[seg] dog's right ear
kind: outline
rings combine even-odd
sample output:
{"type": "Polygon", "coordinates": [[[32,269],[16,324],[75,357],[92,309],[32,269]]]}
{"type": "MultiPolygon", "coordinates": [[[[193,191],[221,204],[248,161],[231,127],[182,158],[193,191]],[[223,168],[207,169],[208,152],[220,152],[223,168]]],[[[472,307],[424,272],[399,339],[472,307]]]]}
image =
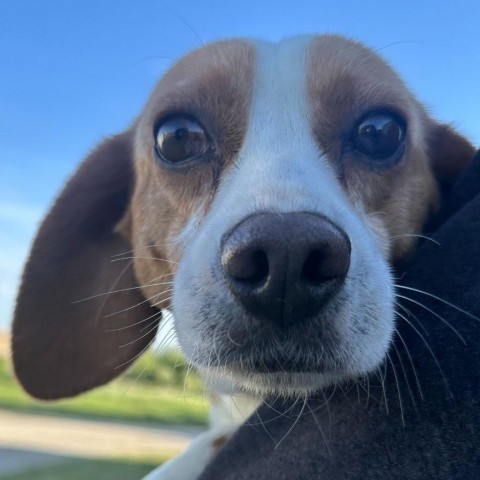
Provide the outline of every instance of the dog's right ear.
{"type": "Polygon", "coordinates": [[[67,184],[41,225],[25,268],[14,317],[12,336],[12,352],[16,375],[26,390],[36,397],[50,399],[71,396],[107,382],[123,371],[149,345],[155,334],[161,311],[148,305],[138,288],[131,263],[113,257],[131,250],[130,244],[114,229],[127,210],[134,180],[132,153],[133,132],[126,132],[103,142],[82,164],[67,184]]]}
{"type": "Polygon", "coordinates": [[[472,160],[476,151],[474,147],[468,140],[449,125],[443,124],[431,123],[428,133],[428,146],[433,170],[437,179],[442,187],[448,190],[458,179],[472,160]]]}

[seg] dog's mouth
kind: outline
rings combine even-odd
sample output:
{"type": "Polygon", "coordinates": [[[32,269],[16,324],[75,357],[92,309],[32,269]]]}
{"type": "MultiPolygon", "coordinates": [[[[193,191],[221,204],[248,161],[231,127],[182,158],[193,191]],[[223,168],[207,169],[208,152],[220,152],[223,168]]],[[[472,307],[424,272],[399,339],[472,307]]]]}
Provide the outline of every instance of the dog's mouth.
{"type": "Polygon", "coordinates": [[[203,360],[195,363],[212,367],[224,368],[236,374],[251,374],[255,373],[264,374],[291,373],[300,372],[320,374],[331,373],[345,369],[345,365],[335,357],[334,353],[328,352],[320,342],[316,347],[309,346],[293,342],[283,343],[278,341],[268,344],[264,342],[233,350],[230,345],[223,348],[218,346],[212,347],[217,351],[217,355],[206,364],[203,360]]]}
{"type": "Polygon", "coordinates": [[[278,393],[289,395],[314,391],[327,385],[364,373],[360,368],[356,368],[356,362],[346,336],[342,335],[340,326],[330,314],[327,321],[325,317],[281,329],[273,329],[272,326],[258,321],[253,329],[234,328],[230,317],[230,324],[222,323],[210,333],[206,333],[202,343],[206,348],[196,350],[189,359],[203,374],[207,381],[222,379],[234,384],[237,389],[267,394],[278,393]]]}
{"type": "Polygon", "coordinates": [[[332,362],[321,361],[317,363],[313,361],[283,354],[274,355],[272,351],[272,355],[243,356],[240,361],[216,365],[202,366],[196,366],[208,384],[215,387],[218,381],[226,381],[237,390],[265,395],[278,394],[286,396],[311,393],[319,389],[353,377],[358,376],[358,372],[352,372],[343,365],[336,365],[332,362]]]}

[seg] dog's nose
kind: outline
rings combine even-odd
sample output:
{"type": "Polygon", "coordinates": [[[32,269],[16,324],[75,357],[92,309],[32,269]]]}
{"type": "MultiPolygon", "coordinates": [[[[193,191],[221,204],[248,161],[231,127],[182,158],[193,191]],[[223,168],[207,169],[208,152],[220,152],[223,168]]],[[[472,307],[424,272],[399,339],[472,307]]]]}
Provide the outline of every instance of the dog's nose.
{"type": "Polygon", "coordinates": [[[247,311],[257,317],[285,325],[312,316],[321,309],[336,292],[346,277],[350,263],[351,244],[347,234],[339,227],[323,216],[306,212],[293,212],[289,213],[262,213],[249,216],[238,224],[222,239],[221,252],[221,261],[225,277],[231,291],[247,311]]]}

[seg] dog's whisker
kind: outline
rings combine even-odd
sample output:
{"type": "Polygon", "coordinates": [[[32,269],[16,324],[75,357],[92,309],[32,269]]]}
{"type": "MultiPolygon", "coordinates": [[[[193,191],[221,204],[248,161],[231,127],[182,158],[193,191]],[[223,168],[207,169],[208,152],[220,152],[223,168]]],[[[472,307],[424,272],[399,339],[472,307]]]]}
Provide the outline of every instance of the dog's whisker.
{"type": "Polygon", "coordinates": [[[367,398],[365,404],[365,408],[368,408],[369,404],[370,397],[371,395],[370,382],[370,377],[367,373],[367,375],[365,375],[366,379],[367,389],[367,398]]]}
{"type": "Polygon", "coordinates": [[[322,428],[315,414],[308,403],[306,399],[306,404],[317,426],[324,443],[328,454],[330,457],[332,454],[329,445],[325,436],[322,428]]]}
{"type": "Polygon", "coordinates": [[[444,318],[428,307],[420,302],[406,296],[396,294],[396,297],[399,298],[409,301],[419,306],[432,314],[436,317],[440,319],[443,323],[451,329],[464,344],[464,345],[468,345],[465,339],[454,326],[444,318]]]}
{"type": "Polygon", "coordinates": [[[177,59],[178,58],[165,55],[156,55],[154,56],[150,56],[144,57],[137,61],[132,64],[130,68],[138,67],[140,65],[145,62],[147,62],[151,60],[169,60],[167,61],[173,62],[177,60],[177,59]]]}
{"type": "MultiPolygon", "coordinates": [[[[130,261],[121,271],[120,273],[112,283],[110,287],[110,291],[111,290],[115,289],[118,284],[130,267],[131,268],[133,261],[130,261]]],[[[102,301],[97,310],[96,317],[98,319],[102,318],[101,315],[105,307],[108,297],[109,296],[105,296],[102,300],[102,301]]]]}
{"type": "Polygon", "coordinates": [[[395,352],[403,374],[405,381],[413,406],[416,411],[417,407],[414,394],[413,393],[405,366],[399,350],[395,343],[392,343],[392,346],[395,352]]]}
{"type": "Polygon", "coordinates": [[[396,385],[399,403],[400,413],[403,427],[405,425],[404,408],[403,403],[398,375],[397,374],[394,363],[391,358],[390,354],[387,351],[387,358],[389,363],[390,363],[394,377],[396,385]]]}
{"type": "Polygon", "coordinates": [[[403,337],[400,332],[396,327],[395,329],[396,333],[398,336],[404,348],[412,368],[414,375],[419,394],[422,400],[424,400],[424,397],[415,365],[410,351],[403,337]]]}
{"type": "Polygon", "coordinates": [[[157,346],[156,351],[167,349],[175,338],[176,334],[174,330],[172,329],[171,329],[157,346]]]}
{"type": "Polygon", "coordinates": [[[324,401],[325,402],[321,404],[313,409],[312,408],[312,412],[315,412],[325,407],[327,409],[327,413],[331,423],[331,415],[329,405],[330,400],[332,399],[336,391],[337,387],[337,382],[335,382],[332,387],[333,387],[331,392],[328,398],[326,398],[325,393],[323,389],[321,389],[316,393],[321,393],[323,397],[324,401]]]}
{"type": "MultiPolygon", "coordinates": [[[[163,307],[158,307],[161,305],[165,303],[169,302],[173,299],[173,295],[170,295],[169,297],[163,298],[159,301],[151,304],[153,306],[161,308],[163,307]]],[[[169,292],[173,290],[167,290],[164,292],[161,293],[163,294],[169,292]]]]}
{"type": "Polygon", "coordinates": [[[453,394],[451,391],[449,384],[437,358],[434,352],[429,343],[422,334],[407,318],[397,311],[397,315],[405,321],[419,336],[421,338],[432,357],[441,375],[446,388],[450,396],[453,398],[453,394]]]}
{"type": "MultiPolygon", "coordinates": [[[[402,309],[408,317],[408,318],[412,318],[421,329],[428,338],[430,335],[426,327],[410,310],[401,303],[399,301],[395,300],[395,305],[402,309]]],[[[395,296],[396,298],[396,293],[395,296]]]]}
{"type": "Polygon", "coordinates": [[[388,416],[389,410],[387,394],[385,382],[386,380],[386,360],[384,360],[381,367],[376,370],[376,374],[380,380],[382,391],[382,399],[384,399],[385,403],[385,410],[388,416]]]}
{"type": "MultiPolygon", "coordinates": [[[[112,329],[107,329],[106,332],[116,332],[129,329],[139,325],[148,321],[154,317],[159,315],[161,314],[160,310],[157,314],[157,312],[137,322],[125,326],[112,329]]],[[[163,324],[163,322],[161,319],[160,322],[161,320],[163,324]]]]}
{"type": "Polygon", "coordinates": [[[145,333],[139,337],[131,341],[126,343],[119,346],[117,347],[120,348],[124,348],[133,344],[136,343],[150,334],[156,330],[158,326],[159,321],[155,322],[153,323],[155,323],[153,327],[145,333]]]}
{"type": "Polygon", "coordinates": [[[275,448],[276,450],[279,446],[287,437],[297,424],[302,416],[306,406],[307,402],[307,396],[304,396],[304,402],[301,409],[294,422],[287,432],[280,440],[276,445],[275,448]]]}
{"type": "Polygon", "coordinates": [[[71,302],[73,304],[79,303],[112,294],[122,293],[135,290],[140,290],[149,287],[167,285],[172,285],[173,281],[168,282],[164,282],[156,283],[149,284],[149,283],[143,285],[132,287],[115,290],[112,290],[94,295],[78,300],[71,302]]]}
{"type": "Polygon", "coordinates": [[[144,250],[148,250],[154,248],[163,248],[167,247],[170,248],[174,248],[178,246],[178,240],[173,240],[160,243],[156,243],[146,244],[142,246],[116,254],[110,256],[110,259],[112,259],[135,253],[136,252],[144,250]]]}
{"type": "Polygon", "coordinates": [[[420,44],[424,44],[425,42],[409,40],[400,40],[398,41],[392,42],[381,47],[373,50],[374,52],[378,53],[384,50],[393,46],[408,44],[416,44],[416,45],[420,44]]]}
{"type": "Polygon", "coordinates": [[[180,263],[173,260],[155,257],[143,256],[130,256],[128,257],[123,257],[115,258],[111,260],[112,263],[120,261],[131,260],[137,260],[141,259],[146,260],[157,261],[175,265],[177,265],[180,263]]]}
{"type": "MultiPolygon", "coordinates": [[[[274,438],[268,430],[266,426],[266,425],[270,420],[265,421],[261,418],[260,411],[258,408],[255,413],[258,420],[259,421],[254,424],[251,423],[253,422],[249,422],[249,425],[255,426],[260,425],[272,442],[275,442],[274,438]]],[[[265,404],[265,400],[263,400],[264,402],[265,404]]],[[[278,418],[280,417],[275,417],[278,418]]]]}
{"type": "Polygon", "coordinates": [[[413,291],[424,295],[434,299],[443,303],[473,319],[480,322],[480,318],[479,318],[467,311],[454,304],[443,299],[442,298],[428,292],[418,289],[402,285],[393,285],[396,287],[402,289],[413,291]]]}
{"type": "Polygon", "coordinates": [[[153,338],[148,342],[146,346],[141,349],[141,350],[128,360],[125,362],[116,366],[114,369],[116,370],[120,369],[125,366],[130,364],[138,358],[145,352],[149,349],[155,339],[155,337],[151,337],[153,338]]]}
{"type": "MultiPolygon", "coordinates": [[[[189,363],[187,369],[184,379],[183,386],[183,394],[185,397],[187,382],[188,378],[194,367],[194,365],[193,363],[189,363]]],[[[195,354],[197,349],[198,349],[199,343],[198,339],[193,349],[193,354],[195,354]]],[[[204,385],[204,396],[205,394],[205,383],[204,385]]]]}
{"type": "Polygon", "coordinates": [[[406,237],[413,237],[417,238],[424,239],[433,243],[440,247],[441,245],[438,241],[426,235],[409,233],[407,234],[400,234],[393,236],[389,237],[389,240],[393,240],[406,237]]]}
{"type": "Polygon", "coordinates": [[[170,8],[165,8],[165,10],[179,20],[196,38],[200,43],[203,46],[205,46],[205,43],[199,35],[184,18],[183,18],[170,8]]]}
{"type": "Polygon", "coordinates": [[[162,295],[163,292],[154,295],[132,306],[119,310],[115,312],[104,315],[99,318],[106,318],[114,316],[127,311],[131,310],[144,304],[149,302],[160,295],[162,295]]]}
{"type": "Polygon", "coordinates": [[[388,215],[388,213],[384,211],[373,211],[375,212],[370,212],[365,215],[370,216],[384,215],[384,216],[388,215]]]}
{"type": "Polygon", "coordinates": [[[227,330],[227,331],[226,335],[229,341],[234,345],[240,348],[241,348],[245,345],[240,344],[234,340],[233,341],[233,337],[232,339],[230,332],[232,327],[231,325],[227,330]]]}
{"type": "MultiPolygon", "coordinates": [[[[133,382],[130,383],[125,393],[125,394],[129,394],[128,393],[132,387],[136,385],[141,377],[145,371],[152,363],[153,362],[158,351],[160,346],[157,346],[151,357],[136,377],[133,382]]],[[[155,338],[154,336],[151,341],[148,343],[147,347],[151,346],[155,338]]]]}
{"type": "MultiPolygon", "coordinates": [[[[283,417],[290,419],[293,418],[287,415],[290,411],[294,409],[297,403],[298,403],[301,397],[297,396],[294,401],[285,411],[281,412],[272,405],[276,399],[281,398],[279,393],[276,398],[270,403],[264,398],[262,398],[262,402],[271,410],[277,414],[277,415],[273,417],[268,420],[262,420],[263,424],[261,422],[260,425],[269,423],[283,417]]],[[[249,425],[256,426],[260,423],[255,423],[249,422],[249,425]]]]}
{"type": "Polygon", "coordinates": [[[148,330],[156,321],[159,325],[159,329],[158,327],[157,335],[159,333],[165,328],[166,322],[162,321],[163,319],[161,315],[160,315],[158,319],[156,319],[144,326],[140,329],[140,333],[145,332],[143,331],[148,330]]]}

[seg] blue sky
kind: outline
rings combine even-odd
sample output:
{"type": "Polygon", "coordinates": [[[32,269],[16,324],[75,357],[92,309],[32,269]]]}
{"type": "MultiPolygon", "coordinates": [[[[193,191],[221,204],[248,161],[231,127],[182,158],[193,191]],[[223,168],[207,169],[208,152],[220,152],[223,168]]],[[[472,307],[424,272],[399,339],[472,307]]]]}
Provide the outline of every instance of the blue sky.
{"type": "Polygon", "coordinates": [[[400,2],[371,1],[243,0],[234,3],[223,0],[184,0],[178,2],[155,0],[16,1],[0,3],[0,329],[9,324],[18,277],[36,227],[64,180],[88,151],[103,137],[125,128],[139,112],[151,88],[173,60],[204,42],[235,36],[252,36],[274,41],[286,36],[304,33],[337,32],[356,38],[381,51],[438,119],[452,123],[480,146],[480,4],[477,0],[455,2],[407,0],[400,2]]]}

